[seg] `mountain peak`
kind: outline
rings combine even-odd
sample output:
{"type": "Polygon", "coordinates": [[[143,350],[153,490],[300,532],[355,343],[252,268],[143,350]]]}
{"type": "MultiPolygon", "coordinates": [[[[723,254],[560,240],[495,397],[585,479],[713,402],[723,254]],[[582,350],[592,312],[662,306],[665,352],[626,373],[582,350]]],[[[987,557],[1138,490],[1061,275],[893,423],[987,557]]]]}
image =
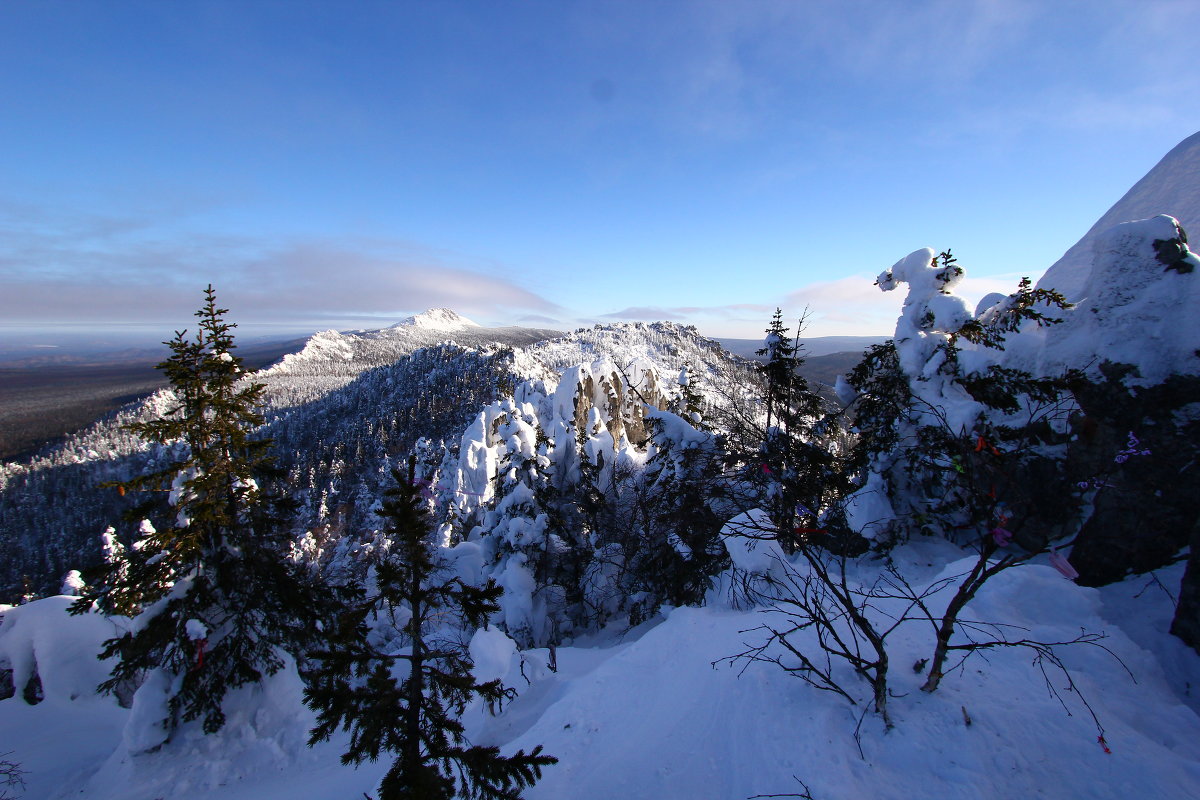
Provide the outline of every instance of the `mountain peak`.
{"type": "Polygon", "coordinates": [[[409,317],[392,326],[392,328],[407,327],[412,327],[430,330],[441,330],[448,331],[482,327],[477,323],[468,319],[447,308],[432,308],[420,314],[409,317]]]}

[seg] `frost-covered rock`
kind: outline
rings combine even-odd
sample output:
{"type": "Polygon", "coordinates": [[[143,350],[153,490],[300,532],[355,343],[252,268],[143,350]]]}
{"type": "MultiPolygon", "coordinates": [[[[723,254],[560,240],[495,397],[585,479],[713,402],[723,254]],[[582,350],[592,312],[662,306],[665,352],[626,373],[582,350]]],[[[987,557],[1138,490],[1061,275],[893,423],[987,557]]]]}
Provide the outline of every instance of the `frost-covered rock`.
{"type": "Polygon", "coordinates": [[[110,666],[97,658],[104,641],[121,634],[116,620],[93,612],[73,616],[67,613],[75,598],[66,596],[54,596],[5,610],[0,618],[0,668],[12,670],[12,683],[19,697],[32,680],[40,681],[42,696],[63,701],[82,701],[97,698],[97,685],[108,677],[110,666]]]}
{"type": "Polygon", "coordinates": [[[1064,322],[1045,338],[1044,348],[1037,354],[1035,370],[1042,374],[1056,374],[1068,368],[1086,369],[1096,375],[1103,361],[1134,365],[1140,374],[1130,379],[1138,385],[1154,385],[1173,373],[1188,374],[1200,373],[1200,279],[1200,260],[1187,249],[1186,236],[1174,218],[1162,214],[1152,218],[1119,224],[1094,238],[1093,265],[1078,305],[1064,315],[1064,322]]]}
{"type": "Polygon", "coordinates": [[[1093,247],[1095,240],[1120,223],[1151,217],[1157,214],[1170,214],[1182,224],[1183,228],[1200,230],[1200,133],[1196,133],[1181,142],[1167,154],[1099,219],[1083,237],[1046,271],[1038,283],[1038,287],[1055,289],[1063,293],[1069,301],[1076,302],[1086,296],[1085,289],[1094,264],[1093,247]]]}
{"type": "MultiPolygon", "coordinates": [[[[1074,276],[1065,287],[1079,304],[1062,314],[1062,323],[1043,332],[1021,331],[1006,352],[1004,364],[1050,377],[1079,369],[1088,379],[1074,384],[1073,394],[1080,407],[1065,466],[1084,487],[1093,487],[1092,509],[1077,535],[1071,558],[1085,585],[1101,585],[1167,564],[1185,547],[1200,510],[1200,489],[1195,468],[1200,399],[1200,260],[1188,247],[1186,233],[1174,217],[1161,215],[1093,229],[1087,237],[1091,258],[1085,263],[1076,247],[1070,254],[1078,270],[1051,269],[1041,283],[1051,287],[1056,278],[1074,276]],[[1130,440],[1141,443],[1130,451],[1130,440]]],[[[1200,138],[1192,136],[1190,168],[1193,178],[1200,167],[1200,138]]],[[[1185,611],[1199,618],[1200,611],[1185,611]]]]}

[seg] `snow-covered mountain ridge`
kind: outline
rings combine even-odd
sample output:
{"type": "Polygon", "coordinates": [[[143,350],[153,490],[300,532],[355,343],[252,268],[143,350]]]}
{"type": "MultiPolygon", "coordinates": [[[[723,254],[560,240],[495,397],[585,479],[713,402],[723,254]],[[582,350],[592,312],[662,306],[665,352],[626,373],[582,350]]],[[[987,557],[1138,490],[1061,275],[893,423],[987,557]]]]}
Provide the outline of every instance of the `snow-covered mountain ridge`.
{"type": "Polygon", "coordinates": [[[283,357],[280,361],[257,374],[257,378],[269,386],[269,402],[278,405],[314,399],[314,391],[327,391],[341,386],[365,370],[390,364],[420,348],[451,341],[468,348],[478,349],[493,346],[519,347],[563,335],[562,331],[516,327],[484,328],[447,309],[430,310],[384,329],[344,331],[327,330],[314,334],[300,351],[283,357]]]}
{"type": "MultiPolygon", "coordinates": [[[[508,386],[538,379],[553,387],[566,367],[608,358],[618,371],[637,361],[672,382],[689,363],[696,377],[727,372],[737,361],[692,329],[669,322],[613,324],[570,333],[520,328],[467,328],[451,333],[410,326],[352,333],[325,332],[312,336],[303,350],[252,376],[264,384],[268,420],[264,433],[273,439],[280,464],[288,469],[302,505],[300,519],[305,526],[374,525],[372,505],[397,451],[406,452],[421,436],[456,444],[468,422],[508,386]]],[[[38,582],[56,586],[62,572],[86,562],[94,547],[95,519],[120,520],[121,497],[97,485],[142,470],[157,455],[124,427],[161,413],[172,404],[168,393],[161,392],[72,436],[51,451],[24,464],[4,464],[0,469],[0,536],[11,557],[0,565],[0,585],[14,592],[23,575],[41,575],[38,582]],[[48,504],[45,499],[69,490],[76,499],[72,504],[48,504]],[[56,488],[67,474],[70,490],[56,488]]]]}

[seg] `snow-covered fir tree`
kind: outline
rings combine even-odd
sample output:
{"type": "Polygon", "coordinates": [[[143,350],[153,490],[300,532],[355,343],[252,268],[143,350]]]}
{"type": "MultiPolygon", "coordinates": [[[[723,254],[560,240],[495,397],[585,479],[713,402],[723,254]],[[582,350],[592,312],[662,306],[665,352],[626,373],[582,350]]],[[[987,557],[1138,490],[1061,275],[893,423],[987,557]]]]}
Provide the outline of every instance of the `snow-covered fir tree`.
{"type": "Polygon", "coordinates": [[[139,511],[158,505],[168,516],[157,528],[145,521],[133,546],[124,550],[107,531],[104,540],[106,562],[92,588],[75,603],[73,611],[83,614],[94,607],[107,614],[135,615],[127,632],[106,642],[102,657],[116,657],[111,677],[100,686],[103,692],[141,683],[133,702],[157,716],[139,742],[143,750],[159,746],[182,723],[202,717],[204,732],[215,732],[225,724],[222,702],[227,690],[260,680],[285,666],[285,653],[299,655],[311,641],[328,592],[315,590],[316,577],[288,558],[287,506],[259,483],[274,478],[268,441],[249,436],[263,419],[259,411],[264,385],[243,380],[242,360],[236,356],[232,328],[209,285],[194,338],[181,331],[169,343],[172,355],[159,366],[169,378],[175,402],[161,418],[135,424],[132,431],[170,449],[178,458],[158,470],[119,485],[120,492],[145,493],[151,498],[139,511]],[[166,493],[166,506],[154,503],[166,493]]]}

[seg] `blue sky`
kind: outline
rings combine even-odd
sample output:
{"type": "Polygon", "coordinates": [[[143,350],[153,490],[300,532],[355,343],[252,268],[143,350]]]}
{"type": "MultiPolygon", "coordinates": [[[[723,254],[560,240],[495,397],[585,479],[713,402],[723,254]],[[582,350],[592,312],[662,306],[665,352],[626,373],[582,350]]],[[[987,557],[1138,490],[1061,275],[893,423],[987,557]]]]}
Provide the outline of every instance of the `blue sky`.
{"type": "Polygon", "coordinates": [[[482,323],[569,327],[625,319],[677,319],[715,336],[758,337],[776,305],[794,320],[807,306],[809,335],[890,334],[902,298],[873,288],[873,277],[915,248],[952,249],[971,277],[966,295],[1012,289],[1022,275],[1038,276],[1171,147],[1200,128],[1200,71],[1194,64],[1200,3],[1164,1],[732,2],[515,2],[163,2],[3,0],[0,14],[0,327],[137,324],[158,333],[188,324],[209,281],[236,321],[291,330],[380,326],[432,306],[448,306],[482,323]]]}

